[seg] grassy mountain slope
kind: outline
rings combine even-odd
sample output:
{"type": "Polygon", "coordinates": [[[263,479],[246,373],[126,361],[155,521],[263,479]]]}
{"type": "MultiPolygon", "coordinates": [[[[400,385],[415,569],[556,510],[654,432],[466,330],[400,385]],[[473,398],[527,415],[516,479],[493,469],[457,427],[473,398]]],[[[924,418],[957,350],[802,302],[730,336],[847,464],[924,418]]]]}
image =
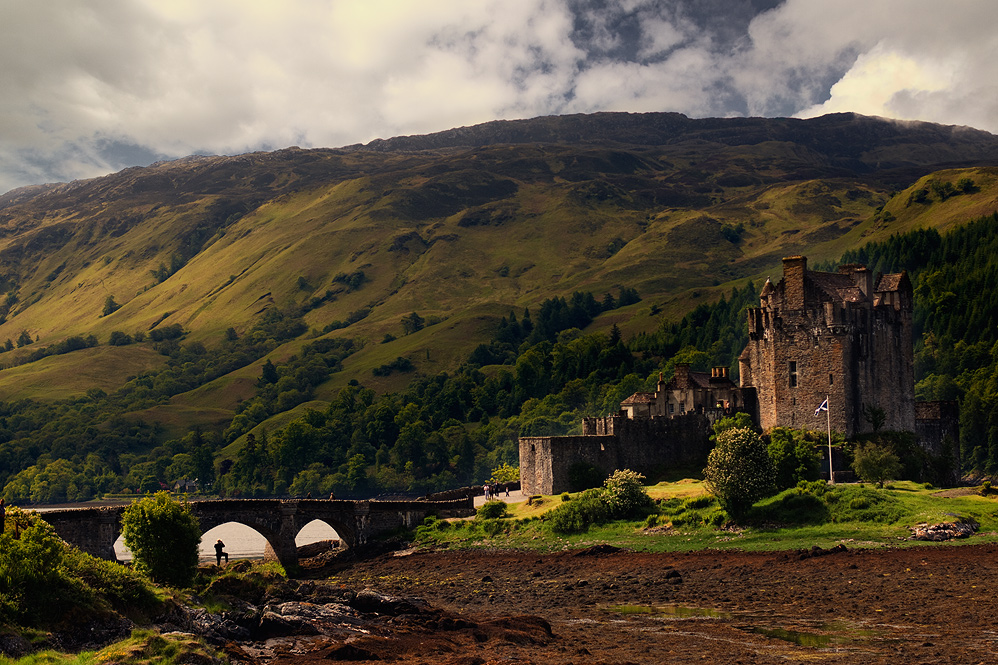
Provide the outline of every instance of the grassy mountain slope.
{"type": "MultiPolygon", "coordinates": [[[[351,378],[380,391],[399,389],[407,376],[372,377],[371,370],[399,356],[411,359],[421,375],[452,369],[489,335],[499,317],[578,290],[602,294],[634,286],[644,299],[626,312],[603,314],[596,326],[626,320],[625,335],[655,328],[661,314],[676,315],[731,284],[778,273],[780,257],[798,252],[824,260],[866,241],[918,227],[946,225],[996,209],[998,138],[976,130],[839,115],[810,120],[693,120],[674,114],[599,114],[495,123],[422,137],[406,137],[338,150],[285,150],[232,157],[195,157],[67,184],[25,188],[0,197],[0,286],[8,294],[1,306],[0,342],[28,333],[35,343],[0,354],[0,398],[59,398],[113,387],[157,360],[147,346],[97,347],[15,367],[34,349],[77,335],[95,335],[103,346],[113,330],[132,335],[175,324],[189,332],[187,339],[217,346],[230,326],[242,337],[266,310],[302,308],[314,334],[353,338],[365,346],[344,361],[344,370],[317,395],[326,399],[351,378]],[[912,194],[934,180],[954,183],[969,176],[974,190],[950,198],[912,203],[912,194]],[[401,318],[414,310],[433,325],[403,337],[401,318]],[[102,316],[109,297],[121,308],[102,316]]],[[[140,415],[172,427],[221,423],[249,393],[261,371],[259,361],[140,415]]],[[[304,337],[274,351],[275,362],[296,352],[304,337]]]]}

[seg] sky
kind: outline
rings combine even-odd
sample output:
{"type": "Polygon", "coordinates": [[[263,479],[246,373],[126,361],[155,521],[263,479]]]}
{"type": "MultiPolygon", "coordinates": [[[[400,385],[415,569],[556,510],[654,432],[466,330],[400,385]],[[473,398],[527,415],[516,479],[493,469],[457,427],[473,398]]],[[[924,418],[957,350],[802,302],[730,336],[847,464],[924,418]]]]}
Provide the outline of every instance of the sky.
{"type": "Polygon", "coordinates": [[[602,111],[671,111],[694,117],[809,117],[841,111],[998,130],[998,2],[992,0],[657,0],[0,0],[0,193],[24,185],[95,177],[125,168],[193,154],[231,154],[288,147],[337,147],[400,135],[421,134],[495,120],[602,111]]]}

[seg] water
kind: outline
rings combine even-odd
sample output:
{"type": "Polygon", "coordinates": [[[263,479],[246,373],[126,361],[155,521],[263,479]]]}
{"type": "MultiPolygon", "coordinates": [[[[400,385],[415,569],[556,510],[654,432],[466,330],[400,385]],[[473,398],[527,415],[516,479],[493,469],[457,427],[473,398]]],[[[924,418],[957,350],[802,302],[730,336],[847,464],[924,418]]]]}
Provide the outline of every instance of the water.
{"type": "MultiPolygon", "coordinates": [[[[204,533],[201,540],[199,557],[202,562],[215,561],[214,544],[218,538],[222,540],[230,559],[261,559],[267,544],[263,536],[248,526],[234,522],[230,522],[216,527],[204,533]]],[[[300,546],[320,541],[340,538],[327,523],[316,520],[304,526],[295,539],[296,545],[300,546]]],[[[132,560],[132,553],[124,546],[123,539],[119,537],[114,546],[117,559],[122,562],[132,560]]]]}
{"type": "Polygon", "coordinates": [[[676,619],[707,618],[738,621],[733,626],[739,630],[789,642],[801,646],[816,648],[825,648],[886,641],[882,631],[841,620],[821,623],[810,626],[811,630],[788,628],[773,624],[790,620],[773,615],[761,616],[745,612],[728,612],[707,608],[672,605],[657,606],[622,605],[606,607],[608,611],[626,615],[650,615],[657,618],[676,619]]]}
{"type": "MultiPolygon", "coordinates": [[[[267,544],[265,538],[255,530],[240,523],[230,522],[213,528],[202,535],[199,551],[199,561],[206,562],[215,560],[214,544],[218,538],[222,540],[230,559],[262,559],[267,544]]],[[[320,541],[340,539],[334,529],[324,522],[315,520],[303,527],[296,537],[295,542],[298,547],[320,541]]],[[[123,539],[120,535],[114,545],[116,557],[120,562],[131,561],[132,553],[124,545],[123,539]]],[[[70,507],[90,507],[80,504],[67,504],[30,508],[40,513],[70,507]]]]}

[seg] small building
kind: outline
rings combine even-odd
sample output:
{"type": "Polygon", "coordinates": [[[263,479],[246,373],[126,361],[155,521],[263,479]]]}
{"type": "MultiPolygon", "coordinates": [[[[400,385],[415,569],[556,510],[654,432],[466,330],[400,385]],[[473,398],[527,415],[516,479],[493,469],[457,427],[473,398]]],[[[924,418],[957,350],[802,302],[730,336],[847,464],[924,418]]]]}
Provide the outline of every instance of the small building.
{"type": "Polygon", "coordinates": [[[744,404],[740,388],[730,381],[728,367],[713,367],[709,373],[692,371],[690,364],[677,364],[672,379],[666,383],[661,372],[656,391],[652,393],[638,392],[621,402],[620,408],[629,418],[652,417],[670,417],[691,412],[701,412],[707,409],[719,409],[729,412],[741,409],[744,404]]]}

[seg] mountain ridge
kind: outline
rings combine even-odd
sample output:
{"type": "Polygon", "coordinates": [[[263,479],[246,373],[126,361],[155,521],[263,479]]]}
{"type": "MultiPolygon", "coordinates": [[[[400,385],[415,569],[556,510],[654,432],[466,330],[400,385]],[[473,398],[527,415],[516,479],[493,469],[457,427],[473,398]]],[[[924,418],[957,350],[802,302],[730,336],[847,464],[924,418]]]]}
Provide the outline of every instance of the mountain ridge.
{"type": "MultiPolygon", "coordinates": [[[[73,183],[23,188],[0,196],[0,289],[8,295],[0,305],[0,340],[25,333],[42,346],[76,335],[96,335],[103,343],[113,331],[144,332],[159,326],[180,325],[194,339],[213,345],[230,326],[240,334],[269,309],[304,309],[305,321],[316,334],[365,338],[369,345],[348,363],[357,363],[356,379],[402,343],[371,344],[388,335],[401,337],[400,318],[415,310],[465,332],[467,348],[428,355],[448,360],[422,362],[421,372],[450,368],[482,338],[483,321],[578,289],[601,294],[635,286],[649,304],[624,331],[653,329],[660,311],[676,314],[715,289],[761,275],[787,254],[806,253],[825,259],[859,242],[930,222],[928,210],[949,220],[993,211],[998,137],[976,130],[840,114],[813,119],[691,119],[681,115],[608,113],[486,123],[420,137],[404,137],[339,149],[287,149],[228,157],[194,156],[73,183]],[[904,190],[956,162],[963,171],[942,171],[949,179],[974,178],[976,191],[944,201],[911,207],[904,190]],[[350,287],[338,276],[361,275],[350,287]],[[117,308],[101,315],[109,297],[117,308]]],[[[0,365],[20,363],[32,347],[0,353],[0,365]]],[[[405,353],[417,358],[425,348],[406,346],[405,353]]]]}

